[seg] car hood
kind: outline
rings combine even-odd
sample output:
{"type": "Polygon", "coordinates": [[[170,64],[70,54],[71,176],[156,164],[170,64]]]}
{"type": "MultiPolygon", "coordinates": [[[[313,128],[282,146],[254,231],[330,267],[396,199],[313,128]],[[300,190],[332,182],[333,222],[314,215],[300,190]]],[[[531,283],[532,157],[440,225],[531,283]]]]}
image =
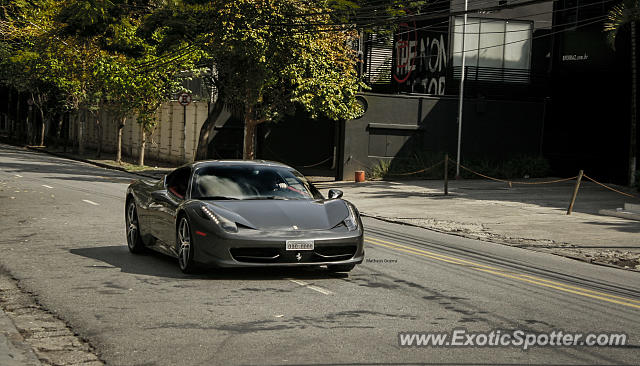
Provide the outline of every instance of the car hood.
{"type": "Polygon", "coordinates": [[[324,230],[333,228],[346,218],[349,214],[346,201],[339,199],[331,200],[248,200],[226,201],[208,201],[208,205],[213,208],[214,212],[240,224],[257,230],[324,230]]]}

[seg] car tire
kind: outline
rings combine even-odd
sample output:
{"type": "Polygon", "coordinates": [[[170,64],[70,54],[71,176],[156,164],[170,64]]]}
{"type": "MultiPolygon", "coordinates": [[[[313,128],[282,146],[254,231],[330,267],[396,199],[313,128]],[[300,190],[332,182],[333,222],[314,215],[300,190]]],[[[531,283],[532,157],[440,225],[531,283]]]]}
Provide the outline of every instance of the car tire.
{"type": "Polygon", "coordinates": [[[329,265],[327,266],[329,271],[334,272],[349,272],[355,268],[355,264],[353,263],[351,264],[333,265],[329,265]]]}
{"type": "Polygon", "coordinates": [[[186,274],[193,273],[198,269],[194,260],[194,246],[190,223],[186,215],[181,215],[179,219],[176,231],[176,242],[178,257],[178,263],[182,272],[186,274]]]}
{"type": "Polygon", "coordinates": [[[125,213],[126,233],[127,237],[127,241],[128,247],[131,253],[138,254],[144,253],[146,248],[143,242],[140,232],[140,226],[135,201],[136,200],[132,199],[128,201],[125,213]]]}

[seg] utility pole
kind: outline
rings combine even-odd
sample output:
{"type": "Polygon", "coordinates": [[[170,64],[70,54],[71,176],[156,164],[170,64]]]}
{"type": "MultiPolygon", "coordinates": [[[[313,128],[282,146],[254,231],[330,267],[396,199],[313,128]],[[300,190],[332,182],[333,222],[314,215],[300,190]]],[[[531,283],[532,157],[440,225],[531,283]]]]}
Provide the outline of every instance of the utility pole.
{"type": "Polygon", "coordinates": [[[461,144],[462,132],[463,101],[464,88],[465,70],[465,34],[467,22],[468,0],[465,0],[464,8],[463,25],[462,38],[461,71],[461,75],[459,91],[458,121],[458,138],[457,147],[456,170],[456,178],[460,177],[461,144]]]}
{"type": "Polygon", "coordinates": [[[178,101],[183,107],[183,125],[182,148],[182,157],[183,163],[187,162],[186,156],[187,154],[186,150],[187,138],[187,121],[186,112],[187,106],[191,103],[192,99],[191,95],[187,93],[183,93],[179,96],[178,101]]]}

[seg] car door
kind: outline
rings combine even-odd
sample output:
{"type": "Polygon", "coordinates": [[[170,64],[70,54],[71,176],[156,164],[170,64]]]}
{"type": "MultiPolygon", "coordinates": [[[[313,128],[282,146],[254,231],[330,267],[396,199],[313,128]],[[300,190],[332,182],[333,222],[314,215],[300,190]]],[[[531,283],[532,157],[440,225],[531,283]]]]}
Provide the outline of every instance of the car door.
{"type": "Polygon", "coordinates": [[[156,222],[155,227],[157,237],[169,250],[174,249],[175,239],[176,212],[180,204],[186,199],[191,173],[191,167],[184,167],[178,169],[167,176],[166,183],[166,189],[163,195],[159,195],[155,201],[157,208],[155,211],[156,222]]]}
{"type": "Polygon", "coordinates": [[[154,235],[153,229],[155,223],[153,213],[150,209],[153,209],[155,196],[156,198],[159,192],[164,191],[164,181],[165,176],[154,185],[137,191],[137,196],[140,207],[138,207],[138,220],[143,229],[146,234],[154,235]]]}

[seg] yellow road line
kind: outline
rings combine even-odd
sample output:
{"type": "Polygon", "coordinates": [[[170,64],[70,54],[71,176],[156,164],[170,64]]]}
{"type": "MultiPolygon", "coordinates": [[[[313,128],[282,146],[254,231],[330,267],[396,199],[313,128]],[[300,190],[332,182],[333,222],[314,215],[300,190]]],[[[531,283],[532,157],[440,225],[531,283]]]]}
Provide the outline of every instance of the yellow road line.
{"type": "MultiPolygon", "coordinates": [[[[517,276],[510,275],[505,273],[494,271],[478,268],[474,268],[474,269],[494,274],[500,276],[514,279],[554,289],[583,296],[601,300],[618,304],[636,308],[640,309],[640,305],[621,301],[612,299],[612,298],[594,295],[586,292],[574,290],[567,288],[559,286],[549,284],[537,281],[531,280],[517,276]]],[[[634,300],[628,299],[630,301],[634,300]]]]}
{"type": "Polygon", "coordinates": [[[566,292],[622,305],[640,309],[640,301],[583,288],[524,274],[512,273],[505,272],[495,267],[485,265],[446,255],[439,254],[432,252],[420,249],[402,245],[376,238],[368,237],[364,240],[373,245],[386,247],[391,249],[421,256],[453,264],[462,265],[472,269],[533,284],[566,292]]]}
{"type": "Polygon", "coordinates": [[[438,257],[457,261],[463,263],[478,267],[496,270],[498,270],[498,268],[466,260],[437,253],[416,248],[395,243],[376,238],[368,237],[365,239],[375,241],[379,243],[383,243],[406,249],[423,253],[438,257]]]}
{"type": "MultiPolygon", "coordinates": [[[[615,298],[640,304],[640,300],[636,300],[609,294],[580,287],[570,285],[530,275],[509,272],[520,277],[532,279],[536,281],[546,282],[552,284],[595,294],[615,298]]],[[[367,237],[367,239],[388,244],[395,246],[409,249],[415,251],[457,260],[471,265],[477,267],[500,271],[505,273],[505,271],[495,267],[484,265],[474,262],[431,252],[394,243],[377,238],[367,237]]]]}

